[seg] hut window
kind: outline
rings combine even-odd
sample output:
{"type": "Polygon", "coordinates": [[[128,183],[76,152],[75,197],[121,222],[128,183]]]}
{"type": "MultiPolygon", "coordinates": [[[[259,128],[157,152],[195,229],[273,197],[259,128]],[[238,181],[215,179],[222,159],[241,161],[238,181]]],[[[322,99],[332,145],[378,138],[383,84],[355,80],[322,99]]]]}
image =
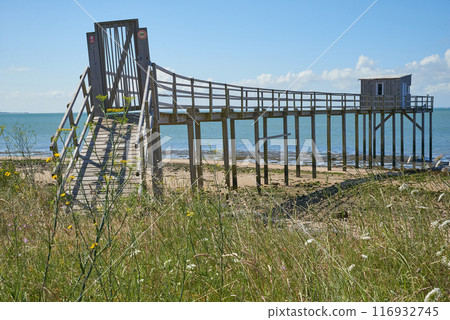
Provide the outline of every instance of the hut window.
{"type": "Polygon", "coordinates": [[[376,83],[376,94],[379,96],[384,95],[384,87],[383,83],[376,83]]]}

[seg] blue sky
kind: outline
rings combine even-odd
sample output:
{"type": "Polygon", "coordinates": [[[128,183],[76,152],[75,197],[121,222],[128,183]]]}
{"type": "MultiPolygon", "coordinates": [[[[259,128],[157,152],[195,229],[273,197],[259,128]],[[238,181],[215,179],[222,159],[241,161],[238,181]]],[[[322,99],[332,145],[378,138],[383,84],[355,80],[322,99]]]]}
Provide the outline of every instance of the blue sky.
{"type": "MultiPolygon", "coordinates": [[[[187,76],[224,82],[281,88],[288,88],[308,67],[374,0],[346,1],[132,1],[97,1],[77,0],[98,21],[138,18],[141,26],[148,27],[151,57],[154,62],[187,76]]],[[[396,1],[380,0],[295,84],[294,89],[342,92],[359,92],[358,78],[377,75],[407,73],[413,73],[412,94],[434,94],[437,107],[450,107],[450,1],[396,1]]],[[[85,34],[93,30],[93,21],[73,0],[41,1],[2,0],[0,26],[0,111],[33,112],[63,112],[77,83],[79,76],[88,63],[85,34]]]]}

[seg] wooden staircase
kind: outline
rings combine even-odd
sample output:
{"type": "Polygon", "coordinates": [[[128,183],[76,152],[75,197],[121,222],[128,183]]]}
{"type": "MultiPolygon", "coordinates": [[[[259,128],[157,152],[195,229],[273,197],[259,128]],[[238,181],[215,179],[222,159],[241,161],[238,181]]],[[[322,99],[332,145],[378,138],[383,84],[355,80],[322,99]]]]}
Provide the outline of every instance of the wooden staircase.
{"type": "Polygon", "coordinates": [[[113,118],[98,117],[94,118],[93,125],[86,137],[78,159],[74,166],[66,183],[65,189],[71,194],[73,205],[82,208],[94,208],[105,203],[106,199],[110,202],[119,195],[125,196],[133,192],[137,192],[140,181],[139,172],[137,170],[139,154],[137,154],[134,144],[138,119],[138,115],[129,114],[125,123],[113,118]]]}

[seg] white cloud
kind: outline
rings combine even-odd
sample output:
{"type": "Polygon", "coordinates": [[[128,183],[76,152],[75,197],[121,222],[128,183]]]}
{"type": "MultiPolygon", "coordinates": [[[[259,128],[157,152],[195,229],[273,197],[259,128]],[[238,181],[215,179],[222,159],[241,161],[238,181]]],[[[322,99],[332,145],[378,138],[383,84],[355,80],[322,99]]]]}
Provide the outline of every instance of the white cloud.
{"type": "Polygon", "coordinates": [[[244,79],[236,83],[239,85],[270,88],[287,89],[295,82],[291,89],[296,90],[311,91],[332,91],[339,90],[342,92],[359,92],[360,86],[358,79],[367,77],[382,76],[401,74],[412,74],[412,84],[411,91],[413,95],[418,95],[431,94],[435,95],[436,107],[445,107],[450,106],[450,49],[447,49],[442,57],[438,54],[433,54],[416,61],[409,62],[403,65],[393,69],[379,68],[376,61],[364,55],[360,55],[356,63],[354,68],[339,68],[317,72],[310,70],[296,73],[291,71],[284,75],[275,75],[268,73],[263,73],[252,79],[244,79]]]}
{"type": "Polygon", "coordinates": [[[12,66],[8,68],[0,70],[0,73],[13,73],[26,72],[31,70],[30,68],[21,66],[21,67],[12,66]]]}
{"type": "Polygon", "coordinates": [[[356,65],[356,69],[368,68],[372,68],[375,64],[375,61],[371,59],[366,56],[362,55],[360,55],[358,59],[358,61],[356,65]]]}
{"type": "Polygon", "coordinates": [[[438,54],[433,54],[435,55],[428,56],[423,59],[420,61],[420,65],[425,65],[432,64],[440,62],[440,58],[438,54]]]}

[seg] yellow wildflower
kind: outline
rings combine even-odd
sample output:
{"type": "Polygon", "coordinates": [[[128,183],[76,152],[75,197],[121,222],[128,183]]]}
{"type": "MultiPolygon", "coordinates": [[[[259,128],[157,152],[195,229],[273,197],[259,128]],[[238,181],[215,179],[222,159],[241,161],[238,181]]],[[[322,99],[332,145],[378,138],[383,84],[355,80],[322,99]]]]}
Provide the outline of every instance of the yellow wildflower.
{"type": "Polygon", "coordinates": [[[60,154],[59,153],[55,153],[54,155],[56,158],[60,157],[60,154]]]}
{"type": "Polygon", "coordinates": [[[53,159],[50,157],[46,159],[46,162],[49,162],[53,159]]]}
{"type": "Polygon", "coordinates": [[[125,164],[127,163],[127,160],[121,160],[120,163],[125,164]]]}
{"type": "Polygon", "coordinates": [[[187,211],[187,215],[188,217],[193,215],[196,214],[192,211],[187,211]]]}
{"type": "Polygon", "coordinates": [[[73,180],[74,179],[76,178],[73,176],[68,177],[73,180]]]}
{"type": "Polygon", "coordinates": [[[99,244],[97,243],[93,243],[90,248],[93,249],[99,244]]]}
{"type": "Polygon", "coordinates": [[[20,173],[16,171],[13,173],[17,175],[20,173]]]}
{"type": "Polygon", "coordinates": [[[56,180],[57,179],[57,175],[56,174],[52,176],[52,179],[56,180]]]}
{"type": "Polygon", "coordinates": [[[5,175],[6,177],[7,175],[7,177],[11,175],[11,173],[10,172],[6,172],[5,175]]]}
{"type": "Polygon", "coordinates": [[[94,226],[97,226],[97,222],[96,223],[95,221],[94,226]]]}
{"type": "Polygon", "coordinates": [[[69,205],[71,203],[68,201],[64,204],[69,205]]]}
{"type": "Polygon", "coordinates": [[[70,230],[72,227],[72,225],[69,225],[67,228],[70,230]]]}
{"type": "Polygon", "coordinates": [[[65,195],[67,194],[63,193],[62,192],[61,197],[65,197],[65,195]]]}

